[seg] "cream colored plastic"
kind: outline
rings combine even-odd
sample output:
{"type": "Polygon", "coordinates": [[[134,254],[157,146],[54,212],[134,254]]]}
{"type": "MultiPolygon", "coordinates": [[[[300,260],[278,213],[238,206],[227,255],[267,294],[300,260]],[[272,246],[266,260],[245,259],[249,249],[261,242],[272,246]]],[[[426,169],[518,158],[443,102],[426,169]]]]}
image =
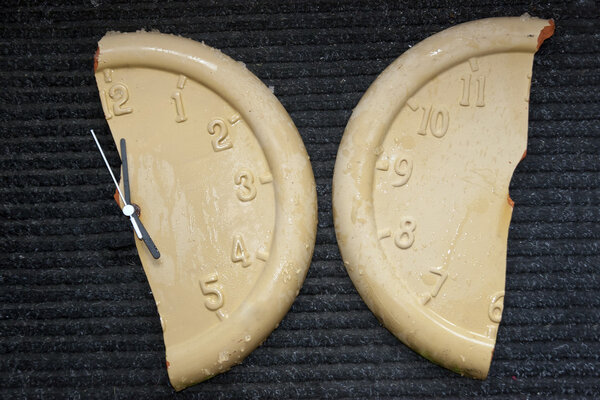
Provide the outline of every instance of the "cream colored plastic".
{"type": "Polygon", "coordinates": [[[126,138],[132,201],[141,207],[140,218],[162,255],[156,261],[142,242],[136,239],[137,248],[160,314],[164,337],[169,378],[174,388],[180,390],[224,371],[239,362],[264,341],[290,308],[305,278],[314,247],[317,217],[316,189],[310,162],[298,132],[287,113],[268,88],[241,64],[212,48],[188,39],[157,33],[138,32],[125,34],[109,33],[100,42],[95,76],[105,114],[116,143],[126,138]]]}
{"type": "Polygon", "coordinates": [[[450,28],[419,43],[393,62],[369,88],[354,111],[345,131],[336,160],[333,184],[333,205],[336,234],[346,268],[361,296],[382,323],[403,342],[428,359],[458,373],[484,379],[488,373],[503,305],[508,227],[512,211],[508,191],[511,175],[526,150],[528,105],[533,55],[543,40],[552,34],[553,22],[524,16],[519,18],[498,18],[475,21],[450,28]]]}

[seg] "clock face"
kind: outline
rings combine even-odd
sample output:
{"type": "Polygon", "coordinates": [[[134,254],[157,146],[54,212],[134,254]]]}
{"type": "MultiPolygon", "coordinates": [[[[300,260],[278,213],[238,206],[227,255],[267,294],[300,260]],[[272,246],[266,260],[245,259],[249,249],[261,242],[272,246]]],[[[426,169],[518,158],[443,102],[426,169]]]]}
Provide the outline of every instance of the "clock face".
{"type": "Polygon", "coordinates": [[[161,259],[151,260],[143,243],[138,241],[138,251],[145,260],[144,269],[154,282],[152,288],[161,315],[163,330],[173,341],[180,342],[193,334],[188,329],[205,329],[226,319],[246,297],[261,273],[269,255],[274,225],[274,198],[272,173],[261,147],[242,116],[218,94],[201,84],[181,74],[150,68],[103,69],[99,74],[98,85],[105,114],[115,135],[122,134],[126,140],[132,202],[141,208],[140,218],[161,252],[161,259]]]}
{"type": "Polygon", "coordinates": [[[553,32],[552,22],[527,17],[487,19],[459,25],[425,40],[412,48],[390,65],[376,80],[355,109],[343,137],[335,167],[333,193],[334,216],[339,246],[348,272],[361,295],[373,311],[396,336],[425,357],[452,370],[481,379],[487,376],[503,307],[507,241],[512,205],[508,192],[511,175],[526,150],[528,102],[533,55],[542,41],[553,32]]]}
{"type": "Polygon", "coordinates": [[[240,361],[265,339],[291,305],[304,279],[312,254],[316,231],[316,189],[307,154],[292,121],[270,91],[244,67],[214,49],[182,38],[154,33],[139,32],[134,34],[109,34],[101,41],[97,61],[96,78],[103,109],[115,141],[126,140],[128,172],[131,191],[131,203],[138,205],[141,211],[139,218],[160,251],[160,258],[154,259],[142,241],[135,241],[160,314],[166,347],[168,371],[172,384],[178,390],[221,372],[240,361]]]}
{"type": "Polygon", "coordinates": [[[381,246],[396,278],[404,281],[414,299],[433,317],[449,321],[481,340],[495,339],[502,308],[506,259],[506,243],[512,208],[507,199],[510,178],[526,147],[528,99],[533,55],[528,53],[501,53],[472,58],[441,73],[421,87],[407,102],[392,122],[381,144],[379,157],[374,169],[373,198],[376,222],[381,246]]]}

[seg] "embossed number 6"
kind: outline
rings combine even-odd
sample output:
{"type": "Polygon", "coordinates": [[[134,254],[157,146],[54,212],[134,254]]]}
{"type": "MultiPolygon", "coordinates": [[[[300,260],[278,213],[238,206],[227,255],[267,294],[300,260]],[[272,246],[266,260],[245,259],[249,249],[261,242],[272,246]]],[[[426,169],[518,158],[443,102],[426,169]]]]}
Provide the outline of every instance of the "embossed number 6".
{"type": "Polygon", "coordinates": [[[504,291],[502,291],[497,293],[492,296],[491,303],[489,307],[488,312],[489,319],[493,322],[498,323],[500,322],[503,310],[504,291]]]}

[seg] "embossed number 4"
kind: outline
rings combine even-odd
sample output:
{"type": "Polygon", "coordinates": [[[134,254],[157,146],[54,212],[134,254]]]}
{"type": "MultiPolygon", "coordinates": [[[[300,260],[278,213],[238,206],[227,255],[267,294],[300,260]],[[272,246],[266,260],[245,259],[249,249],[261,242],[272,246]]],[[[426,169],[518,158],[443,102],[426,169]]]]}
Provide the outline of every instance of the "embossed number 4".
{"type": "Polygon", "coordinates": [[[250,257],[247,250],[241,235],[235,235],[233,239],[233,244],[232,249],[231,258],[233,262],[241,262],[243,267],[247,267],[251,265],[250,257]]]}

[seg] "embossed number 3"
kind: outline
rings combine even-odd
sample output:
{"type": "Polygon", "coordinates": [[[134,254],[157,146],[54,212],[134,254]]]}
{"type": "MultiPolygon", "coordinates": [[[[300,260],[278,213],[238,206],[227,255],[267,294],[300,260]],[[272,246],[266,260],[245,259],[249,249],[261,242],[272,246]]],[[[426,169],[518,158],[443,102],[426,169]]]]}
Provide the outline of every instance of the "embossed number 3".
{"type": "Polygon", "coordinates": [[[234,183],[239,186],[236,194],[239,200],[246,202],[253,200],[256,196],[257,192],[256,186],[254,184],[254,178],[253,174],[249,171],[245,169],[241,169],[234,177],[234,183]]]}
{"type": "Polygon", "coordinates": [[[217,152],[232,148],[233,144],[231,140],[228,136],[228,130],[227,126],[223,120],[219,119],[215,119],[210,122],[207,127],[208,132],[211,136],[216,134],[217,137],[212,139],[212,146],[214,151],[217,152]],[[215,128],[218,127],[218,129],[215,128]]]}

